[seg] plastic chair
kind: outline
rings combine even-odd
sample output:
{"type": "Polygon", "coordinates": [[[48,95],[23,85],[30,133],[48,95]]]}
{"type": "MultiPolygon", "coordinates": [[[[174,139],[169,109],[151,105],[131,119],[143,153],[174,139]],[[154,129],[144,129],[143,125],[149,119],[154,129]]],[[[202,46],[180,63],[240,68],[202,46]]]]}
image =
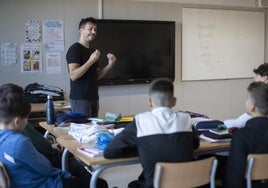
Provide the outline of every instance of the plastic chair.
{"type": "Polygon", "coordinates": [[[268,179],[268,154],[249,154],[247,158],[248,160],[247,165],[246,176],[247,184],[247,188],[251,188],[252,186],[252,180],[261,180],[268,179]]]}
{"type": "Polygon", "coordinates": [[[162,162],[158,162],[155,167],[154,180],[154,188],[166,188],[170,187],[177,188],[184,188],[201,186],[210,183],[210,187],[213,188],[215,187],[215,175],[218,162],[215,157],[211,157],[205,159],[187,162],[178,162],[174,163],[162,162]]]}
{"type": "Polygon", "coordinates": [[[10,187],[10,180],[5,167],[3,163],[1,161],[0,164],[0,187],[2,188],[6,188],[10,187]]]}

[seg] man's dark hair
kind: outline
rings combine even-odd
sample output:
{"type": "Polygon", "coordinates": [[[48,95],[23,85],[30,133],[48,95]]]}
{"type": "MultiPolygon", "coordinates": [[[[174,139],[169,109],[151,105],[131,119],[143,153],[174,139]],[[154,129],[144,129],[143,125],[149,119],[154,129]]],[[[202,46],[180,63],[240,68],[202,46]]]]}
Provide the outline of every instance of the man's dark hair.
{"type": "Polygon", "coordinates": [[[261,82],[254,82],[250,84],[247,89],[255,105],[258,109],[260,113],[264,115],[268,115],[268,84],[261,82]]]}
{"type": "Polygon", "coordinates": [[[253,70],[255,74],[259,74],[261,76],[268,76],[268,63],[264,63],[260,65],[259,66],[258,68],[254,69],[253,70]]]}
{"type": "Polygon", "coordinates": [[[171,80],[167,78],[159,78],[152,81],[149,88],[149,95],[157,107],[171,107],[174,97],[174,88],[173,84],[171,80]]]}
{"type": "Polygon", "coordinates": [[[17,117],[24,118],[28,117],[29,114],[31,109],[31,106],[28,100],[24,94],[23,90],[21,87],[14,84],[5,84],[0,87],[0,123],[7,124],[11,122],[13,118],[17,117]]]}
{"type": "Polygon", "coordinates": [[[81,19],[80,23],[79,24],[79,29],[84,28],[85,25],[90,22],[90,23],[97,24],[97,20],[96,19],[92,17],[88,17],[88,18],[81,19]]]}

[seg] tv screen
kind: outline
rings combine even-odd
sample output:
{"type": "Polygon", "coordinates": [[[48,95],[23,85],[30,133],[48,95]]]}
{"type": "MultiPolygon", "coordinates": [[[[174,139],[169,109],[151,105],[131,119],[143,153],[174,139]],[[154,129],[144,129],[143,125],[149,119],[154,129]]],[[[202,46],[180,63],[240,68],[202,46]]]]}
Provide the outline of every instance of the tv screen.
{"type": "Polygon", "coordinates": [[[99,85],[112,85],[135,84],[149,83],[154,79],[160,77],[166,77],[174,81],[175,55],[175,22],[171,21],[155,21],[133,20],[117,20],[101,19],[96,21],[98,29],[97,36],[91,44],[92,47],[100,50],[101,54],[99,61],[100,68],[104,67],[108,63],[106,55],[108,53],[112,53],[116,55],[117,60],[114,66],[103,78],[99,80],[99,85]]]}

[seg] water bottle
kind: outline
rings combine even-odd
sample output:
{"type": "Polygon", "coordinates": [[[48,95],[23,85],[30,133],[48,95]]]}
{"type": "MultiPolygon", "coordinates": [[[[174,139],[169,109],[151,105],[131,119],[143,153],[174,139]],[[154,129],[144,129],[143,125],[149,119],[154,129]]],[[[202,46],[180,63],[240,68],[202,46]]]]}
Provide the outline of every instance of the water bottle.
{"type": "Polygon", "coordinates": [[[47,124],[51,125],[54,124],[55,120],[54,115],[54,107],[52,97],[53,96],[49,95],[47,96],[46,111],[46,118],[47,124]]]}

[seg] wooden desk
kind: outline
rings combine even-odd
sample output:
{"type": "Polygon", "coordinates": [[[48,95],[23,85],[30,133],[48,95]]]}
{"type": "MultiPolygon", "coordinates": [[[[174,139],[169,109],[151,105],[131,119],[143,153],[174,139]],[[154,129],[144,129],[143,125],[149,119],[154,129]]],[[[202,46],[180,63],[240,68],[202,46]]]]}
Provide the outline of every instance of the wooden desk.
{"type": "MultiPolygon", "coordinates": [[[[62,157],[62,162],[63,170],[66,170],[67,168],[68,151],[70,152],[82,161],[88,166],[93,165],[100,165],[93,171],[90,183],[90,188],[94,188],[96,187],[97,179],[102,172],[106,169],[111,168],[117,166],[122,166],[136,164],[140,163],[139,159],[138,157],[128,158],[112,159],[107,159],[102,156],[94,157],[91,158],[86,156],[82,154],[77,151],[77,148],[82,145],[84,145],[75,140],[66,139],[59,137],[58,136],[57,141],[65,148],[62,157]]],[[[194,151],[194,155],[210,154],[214,154],[218,152],[227,151],[229,150],[230,143],[210,143],[205,141],[201,141],[203,142],[200,142],[200,147],[196,150],[194,151]]]]}
{"type": "MultiPolygon", "coordinates": [[[[35,128],[39,128],[39,123],[43,121],[46,121],[46,104],[44,103],[31,103],[31,111],[30,115],[28,119],[29,123],[35,127],[35,128]]],[[[69,105],[62,106],[58,106],[54,105],[54,109],[56,113],[61,111],[63,112],[67,112],[71,111],[71,106],[69,105]]]]}
{"type": "MultiPolygon", "coordinates": [[[[31,103],[31,113],[44,112],[46,112],[46,104],[44,103],[31,103]]],[[[71,110],[71,106],[70,105],[60,106],[54,105],[54,109],[56,112],[59,111],[69,111],[71,110]]]]}
{"type": "MultiPolygon", "coordinates": [[[[61,144],[65,148],[62,157],[62,170],[67,170],[68,166],[67,162],[69,152],[74,155],[88,166],[95,165],[100,165],[94,171],[91,178],[90,185],[91,188],[95,188],[96,186],[97,179],[100,173],[106,169],[116,166],[119,166],[135,164],[141,163],[140,162],[138,157],[129,158],[111,159],[107,159],[102,156],[92,157],[92,158],[84,155],[78,152],[77,148],[81,146],[91,145],[86,143],[81,143],[74,139],[72,136],[68,135],[68,131],[55,129],[53,125],[49,125],[45,122],[40,122],[40,126],[44,128],[47,131],[46,134],[50,133],[57,137],[57,142],[61,144]]],[[[194,155],[214,154],[220,152],[229,150],[230,142],[212,143],[205,141],[200,141],[200,147],[194,151],[194,155]]]]}

